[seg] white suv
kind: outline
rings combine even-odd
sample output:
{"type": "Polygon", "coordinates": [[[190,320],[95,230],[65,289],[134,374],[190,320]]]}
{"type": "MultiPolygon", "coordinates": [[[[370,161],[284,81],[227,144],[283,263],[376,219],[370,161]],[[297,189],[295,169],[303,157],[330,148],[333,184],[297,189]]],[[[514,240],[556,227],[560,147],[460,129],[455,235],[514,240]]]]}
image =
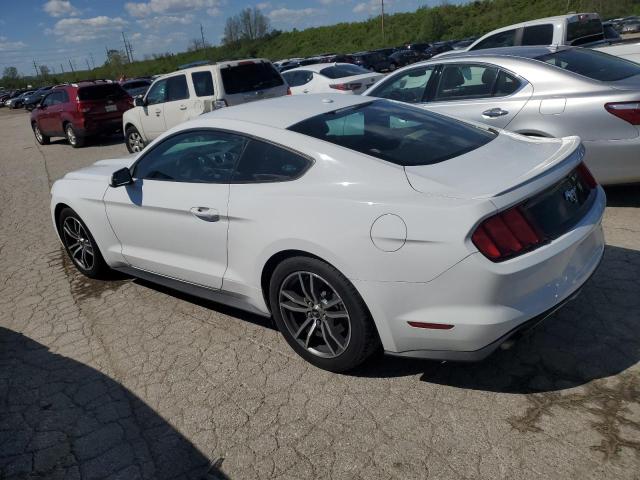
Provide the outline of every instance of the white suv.
{"type": "Polygon", "coordinates": [[[123,129],[127,148],[130,153],[139,152],[150,142],[168,129],[213,109],[245,103],[252,101],[286,95],[289,87],[268,59],[250,59],[248,60],[230,61],[183,69],[160,77],[154,81],[143,98],[136,98],[134,107],[123,114],[123,129]]]}

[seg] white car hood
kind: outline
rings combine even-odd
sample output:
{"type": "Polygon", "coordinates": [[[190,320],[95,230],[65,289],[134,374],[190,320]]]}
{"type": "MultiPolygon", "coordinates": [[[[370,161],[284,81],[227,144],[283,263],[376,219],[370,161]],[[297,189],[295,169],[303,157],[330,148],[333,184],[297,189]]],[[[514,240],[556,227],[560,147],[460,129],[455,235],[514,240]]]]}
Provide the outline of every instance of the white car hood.
{"type": "Polygon", "coordinates": [[[131,157],[118,159],[109,159],[96,162],[92,165],[69,173],[65,175],[65,179],[98,180],[102,181],[106,179],[107,182],[110,181],[112,173],[124,167],[130,167],[134,162],[137,156],[133,155],[131,157]]]}
{"type": "Polygon", "coordinates": [[[492,197],[513,189],[530,181],[564,160],[580,146],[580,139],[576,137],[567,137],[560,139],[552,139],[530,138],[502,131],[496,138],[484,146],[466,154],[432,165],[404,167],[408,181],[415,190],[427,194],[467,199],[492,197]]]}

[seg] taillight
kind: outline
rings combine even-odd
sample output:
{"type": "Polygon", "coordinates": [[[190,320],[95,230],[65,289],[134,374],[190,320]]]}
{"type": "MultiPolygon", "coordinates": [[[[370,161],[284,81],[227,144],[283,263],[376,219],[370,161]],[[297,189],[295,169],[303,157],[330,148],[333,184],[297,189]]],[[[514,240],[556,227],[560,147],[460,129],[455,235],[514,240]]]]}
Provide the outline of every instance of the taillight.
{"type": "Polygon", "coordinates": [[[355,90],[359,89],[362,85],[361,83],[343,83],[339,84],[331,84],[330,87],[331,88],[343,91],[348,91],[355,90]]]}
{"type": "Polygon", "coordinates": [[[77,105],[77,111],[81,113],[88,113],[91,109],[91,107],[86,104],[85,104],[82,102],[78,102],[77,105]]]}
{"type": "Polygon", "coordinates": [[[516,206],[486,219],[478,226],[472,236],[472,241],[479,251],[492,261],[500,261],[526,252],[544,242],[543,236],[538,233],[536,229],[522,213],[520,207],[516,206]]]}
{"type": "Polygon", "coordinates": [[[610,113],[624,120],[633,125],[640,125],[640,101],[635,102],[623,102],[609,103],[605,104],[605,109],[610,113]]]}
{"type": "Polygon", "coordinates": [[[594,188],[599,184],[593,176],[591,172],[584,162],[583,162],[578,166],[577,171],[582,179],[590,189],[594,188]]]}
{"type": "Polygon", "coordinates": [[[288,86],[286,95],[292,95],[292,93],[290,87],[289,88],[288,86]]]}

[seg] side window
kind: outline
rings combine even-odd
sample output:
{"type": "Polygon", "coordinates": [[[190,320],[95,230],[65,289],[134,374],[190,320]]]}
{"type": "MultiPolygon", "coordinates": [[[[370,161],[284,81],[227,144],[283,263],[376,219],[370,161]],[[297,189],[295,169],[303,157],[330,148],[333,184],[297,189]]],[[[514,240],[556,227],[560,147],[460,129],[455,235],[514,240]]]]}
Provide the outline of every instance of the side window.
{"type": "Polygon", "coordinates": [[[487,38],[476,45],[470,50],[475,50],[491,48],[505,47],[514,46],[515,44],[516,29],[513,29],[495,34],[487,38]]]}
{"type": "Polygon", "coordinates": [[[167,86],[166,101],[168,102],[182,100],[189,98],[189,92],[185,75],[178,75],[167,79],[167,86]]]}
{"type": "Polygon", "coordinates": [[[308,159],[287,149],[257,140],[250,139],[243,153],[233,177],[233,181],[239,183],[253,183],[285,181],[294,179],[302,175],[311,164],[308,159]]]}
{"type": "Polygon", "coordinates": [[[146,99],[148,105],[152,105],[162,103],[164,104],[166,96],[167,80],[160,80],[153,84],[148,93],[146,99]]]}
{"type": "Polygon", "coordinates": [[[57,92],[53,92],[48,95],[43,99],[42,104],[44,106],[50,106],[54,104],[55,98],[57,92]]]}
{"type": "Polygon", "coordinates": [[[299,72],[297,71],[293,71],[295,72],[285,72],[283,75],[289,86],[294,87],[296,87],[302,85],[302,78],[299,72]]]}
{"type": "Polygon", "coordinates": [[[488,97],[492,96],[494,86],[498,72],[498,68],[480,65],[445,65],[442,71],[436,93],[435,100],[438,101],[488,97]]]}
{"type": "Polygon", "coordinates": [[[498,97],[511,95],[519,89],[522,83],[514,76],[503,71],[500,71],[497,78],[495,87],[494,92],[494,96],[498,97]]]}
{"type": "Polygon", "coordinates": [[[426,89],[433,72],[433,67],[422,67],[407,71],[391,80],[384,83],[378,88],[371,93],[372,96],[397,100],[409,103],[419,103],[424,101],[426,89]]]}
{"type": "Polygon", "coordinates": [[[523,28],[524,30],[521,44],[531,46],[545,46],[553,44],[553,24],[544,24],[542,25],[537,25],[523,28]]]}
{"type": "Polygon", "coordinates": [[[313,78],[313,72],[309,71],[302,71],[300,72],[299,72],[301,84],[299,85],[304,85],[310,82],[313,78]]]}
{"type": "Polygon", "coordinates": [[[153,180],[158,180],[195,183],[228,183],[230,179],[235,166],[245,145],[246,141],[243,137],[237,135],[213,131],[190,131],[170,137],[153,148],[136,164],[133,174],[134,178],[153,180]]]}
{"type": "Polygon", "coordinates": [[[62,90],[58,92],[59,96],[59,103],[65,103],[69,102],[69,97],[67,91],[63,90],[62,90]]]}
{"type": "Polygon", "coordinates": [[[204,71],[202,72],[195,72],[191,74],[191,76],[194,86],[195,92],[198,97],[207,96],[214,96],[214,91],[213,80],[212,75],[210,71],[204,71]]]}

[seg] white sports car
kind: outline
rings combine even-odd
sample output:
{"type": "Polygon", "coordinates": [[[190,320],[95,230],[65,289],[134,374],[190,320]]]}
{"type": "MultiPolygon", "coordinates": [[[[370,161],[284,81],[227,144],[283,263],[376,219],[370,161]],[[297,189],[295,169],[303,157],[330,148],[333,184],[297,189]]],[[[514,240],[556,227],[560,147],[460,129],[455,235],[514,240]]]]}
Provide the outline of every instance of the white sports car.
{"type": "Polygon", "coordinates": [[[451,360],[480,360],[574,296],[600,263],[604,246],[601,223],[606,197],[582,162],[583,149],[578,138],[535,139],[462,122],[398,102],[346,95],[311,95],[273,99],[215,111],[171,129],[135,157],[104,161],[68,174],[53,185],[51,209],[55,229],[76,267],[88,277],[101,277],[113,269],[273,318],[293,350],[315,365],[333,371],[345,371],[358,365],[380,347],[393,355],[451,360]]]}

